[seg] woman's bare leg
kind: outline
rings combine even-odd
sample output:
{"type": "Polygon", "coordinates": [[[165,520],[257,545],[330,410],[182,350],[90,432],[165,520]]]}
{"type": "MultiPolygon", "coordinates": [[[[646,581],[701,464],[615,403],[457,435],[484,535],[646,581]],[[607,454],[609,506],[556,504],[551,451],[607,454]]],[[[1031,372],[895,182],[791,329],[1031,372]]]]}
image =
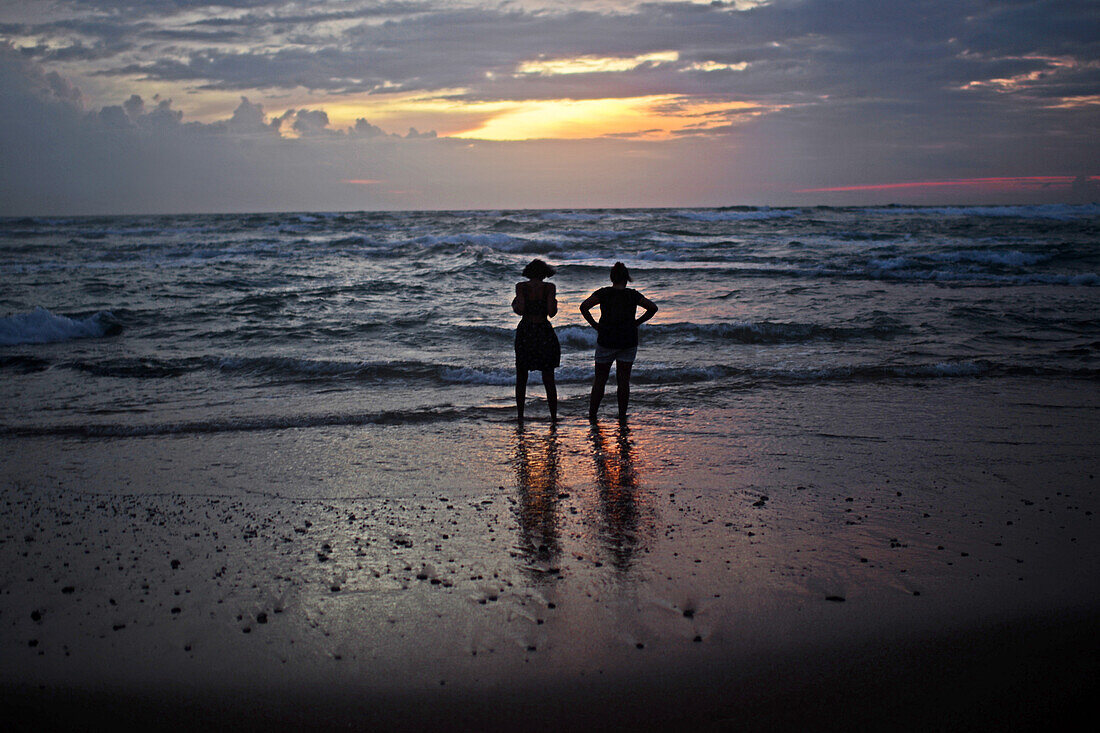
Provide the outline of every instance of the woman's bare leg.
{"type": "Polygon", "coordinates": [[[556,420],[557,414],[557,393],[555,379],[553,370],[542,370],[542,377],[546,391],[547,399],[551,420],[556,420]]]}
{"type": "Polygon", "coordinates": [[[626,417],[629,400],[630,390],[630,378],[632,367],[632,363],[619,361],[616,365],[617,395],[618,407],[618,415],[621,420],[626,417]]]}
{"type": "Polygon", "coordinates": [[[595,422],[597,418],[598,409],[603,397],[606,383],[610,373],[611,363],[603,364],[596,362],[594,377],[590,398],[589,417],[590,421],[595,422]]]}
{"type": "Polygon", "coordinates": [[[517,417],[518,421],[522,422],[524,418],[524,412],[528,374],[527,370],[521,369],[517,369],[516,376],[516,384],[515,391],[517,410],[517,417]]]}

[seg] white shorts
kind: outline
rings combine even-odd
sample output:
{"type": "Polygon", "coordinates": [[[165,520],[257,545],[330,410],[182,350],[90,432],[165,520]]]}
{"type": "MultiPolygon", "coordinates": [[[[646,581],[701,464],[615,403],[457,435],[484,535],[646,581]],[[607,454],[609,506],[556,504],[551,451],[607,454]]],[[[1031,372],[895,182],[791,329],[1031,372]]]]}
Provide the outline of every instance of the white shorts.
{"type": "Polygon", "coordinates": [[[637,346],[618,349],[605,347],[597,344],[595,351],[595,362],[598,364],[609,364],[613,362],[617,362],[632,363],[636,358],[637,350],[637,346]]]}

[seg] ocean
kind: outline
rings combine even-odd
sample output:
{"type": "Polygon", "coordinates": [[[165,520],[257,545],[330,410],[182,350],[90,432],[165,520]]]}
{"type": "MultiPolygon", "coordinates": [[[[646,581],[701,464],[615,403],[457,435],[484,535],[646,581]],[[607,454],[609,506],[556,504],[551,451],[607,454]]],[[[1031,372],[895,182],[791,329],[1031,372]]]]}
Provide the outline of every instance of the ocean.
{"type": "MultiPolygon", "coordinates": [[[[859,699],[890,701],[922,679],[953,690],[962,710],[1017,709],[974,704],[969,689],[1040,689],[1020,702],[1039,720],[1087,683],[1100,594],[1100,492],[1100,205],[954,208],[757,208],[186,215],[0,219],[0,692],[40,722],[93,699],[106,719],[147,694],[152,725],[164,722],[158,700],[177,701],[183,721],[230,712],[248,729],[269,720],[349,727],[447,728],[454,710],[500,717],[494,729],[562,714],[622,726],[624,707],[644,729],[659,715],[681,728],[688,712],[730,721],[730,701],[774,690],[777,711],[805,705],[805,690],[880,690],[859,699]],[[618,260],[628,264],[636,287],[661,309],[641,330],[628,421],[617,421],[612,387],[594,426],[586,418],[595,338],[577,309],[618,260]],[[551,424],[536,373],[522,427],[515,417],[512,295],[522,267],[536,256],[557,267],[560,419],[551,424]],[[989,629],[1022,629],[1006,640],[989,629]]],[[[957,720],[939,701],[923,706],[957,720]]]]}
{"type": "MultiPolygon", "coordinates": [[[[595,339],[576,307],[590,292],[608,283],[608,267],[620,259],[630,267],[635,287],[661,307],[656,319],[642,327],[640,353],[635,367],[632,411],[636,421],[669,419],[686,406],[720,407],[748,394],[781,397],[790,387],[889,384],[915,389],[1005,379],[1065,380],[1094,391],[1100,365],[1100,206],[769,208],[310,213],[0,219],[0,436],[93,438],[325,428],[374,424],[505,423],[514,419],[511,297],[522,266],[536,256],[556,266],[560,313],[553,321],[564,350],[559,376],[565,415],[583,415],[595,339]]],[[[530,418],[545,410],[537,373],[532,375],[530,418]]]]}

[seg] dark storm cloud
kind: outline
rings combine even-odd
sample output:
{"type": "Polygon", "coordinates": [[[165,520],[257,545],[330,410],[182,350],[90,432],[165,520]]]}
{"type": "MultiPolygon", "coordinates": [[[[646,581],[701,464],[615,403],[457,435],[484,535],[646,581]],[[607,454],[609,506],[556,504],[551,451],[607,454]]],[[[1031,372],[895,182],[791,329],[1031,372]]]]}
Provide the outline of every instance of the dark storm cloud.
{"type": "MultiPolygon", "coordinates": [[[[932,105],[969,83],[1037,74],[1020,89],[1038,97],[1080,96],[1095,92],[1095,65],[1100,56],[1100,6],[1093,2],[942,0],[891,3],[880,0],[779,0],[747,11],[690,3],[650,3],[611,13],[590,11],[544,12],[420,2],[371,3],[360,6],[325,6],[303,13],[281,3],[241,3],[251,11],[239,16],[201,18],[182,28],[150,28],[151,9],[194,9],[204,3],[155,3],[131,25],[90,20],[72,21],[67,30],[101,38],[99,46],[70,45],[70,57],[107,60],[114,49],[123,59],[119,37],[140,39],[155,50],[126,54],[126,62],[96,64],[91,73],[225,90],[267,90],[299,87],[338,94],[465,89],[469,100],[575,99],[656,94],[706,95],[792,103],[815,99],[905,99],[932,105]],[[676,51],[680,60],[648,63],[626,72],[555,75],[516,72],[522,61],[588,56],[627,58],[676,51]],[[158,59],[156,42],[188,42],[158,59]],[[742,69],[721,69],[722,65],[748,64],[742,69]]],[[[66,28],[56,23],[40,26],[42,33],[60,33],[66,28]]],[[[100,9],[119,6],[101,1],[100,9]]]]}
{"type": "MultiPolygon", "coordinates": [[[[53,39],[50,51],[40,44],[33,52],[49,60],[96,61],[86,72],[215,89],[248,91],[299,87],[334,93],[467,90],[469,100],[507,100],[677,94],[707,94],[800,101],[805,97],[881,97],[933,101],[945,91],[977,81],[1012,77],[1033,72],[1044,75],[1027,86],[1038,95],[1077,94],[1093,85],[1093,69],[1052,62],[1065,57],[1095,64],[1100,57],[1100,3],[1065,0],[928,0],[890,3],[882,0],[781,0],[740,12],[726,5],[679,2],[639,4],[615,12],[578,9],[563,11],[522,10],[507,5],[476,7],[440,2],[324,3],[304,11],[296,4],[275,1],[227,2],[135,2],[99,0],[90,4],[101,13],[18,27],[18,33],[53,39]],[[680,53],[677,62],[650,63],[628,72],[560,75],[516,74],[524,61],[587,56],[627,58],[668,51],[680,53]],[[182,22],[181,11],[223,12],[182,22]],[[748,64],[743,70],[721,69],[720,65],[748,64]],[[78,37],[80,42],[62,43],[65,33],[78,37]],[[225,16],[225,8],[247,11],[225,16]]],[[[10,23],[3,32],[16,35],[10,23]]]]}

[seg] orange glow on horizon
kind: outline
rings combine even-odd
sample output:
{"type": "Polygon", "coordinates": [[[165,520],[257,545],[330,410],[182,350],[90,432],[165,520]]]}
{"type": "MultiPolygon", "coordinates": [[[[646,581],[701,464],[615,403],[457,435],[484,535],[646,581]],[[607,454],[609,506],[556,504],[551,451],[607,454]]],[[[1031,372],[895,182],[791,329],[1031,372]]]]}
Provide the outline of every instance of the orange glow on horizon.
{"type": "Polygon", "coordinates": [[[678,95],[651,95],[635,97],[584,99],[555,99],[508,101],[469,101],[461,98],[468,90],[450,89],[428,95],[417,94],[376,95],[363,100],[325,100],[316,106],[326,111],[334,129],[351,128],[360,117],[390,132],[401,132],[410,125],[422,131],[435,130],[440,137],[492,141],[514,141],[548,139],[571,140],[611,137],[633,137],[651,139],[667,139],[684,134],[706,134],[709,128],[723,127],[779,109],[776,105],[765,106],[753,101],[701,101],[678,95]]]}
{"type": "Polygon", "coordinates": [[[761,114],[765,111],[754,102],[698,102],[674,95],[652,95],[640,97],[575,100],[569,99],[488,103],[471,106],[489,112],[477,127],[450,134],[455,138],[503,141],[546,139],[587,139],[612,136],[625,137],[667,138],[678,132],[706,133],[708,128],[728,125],[735,117],[761,114]]]}

